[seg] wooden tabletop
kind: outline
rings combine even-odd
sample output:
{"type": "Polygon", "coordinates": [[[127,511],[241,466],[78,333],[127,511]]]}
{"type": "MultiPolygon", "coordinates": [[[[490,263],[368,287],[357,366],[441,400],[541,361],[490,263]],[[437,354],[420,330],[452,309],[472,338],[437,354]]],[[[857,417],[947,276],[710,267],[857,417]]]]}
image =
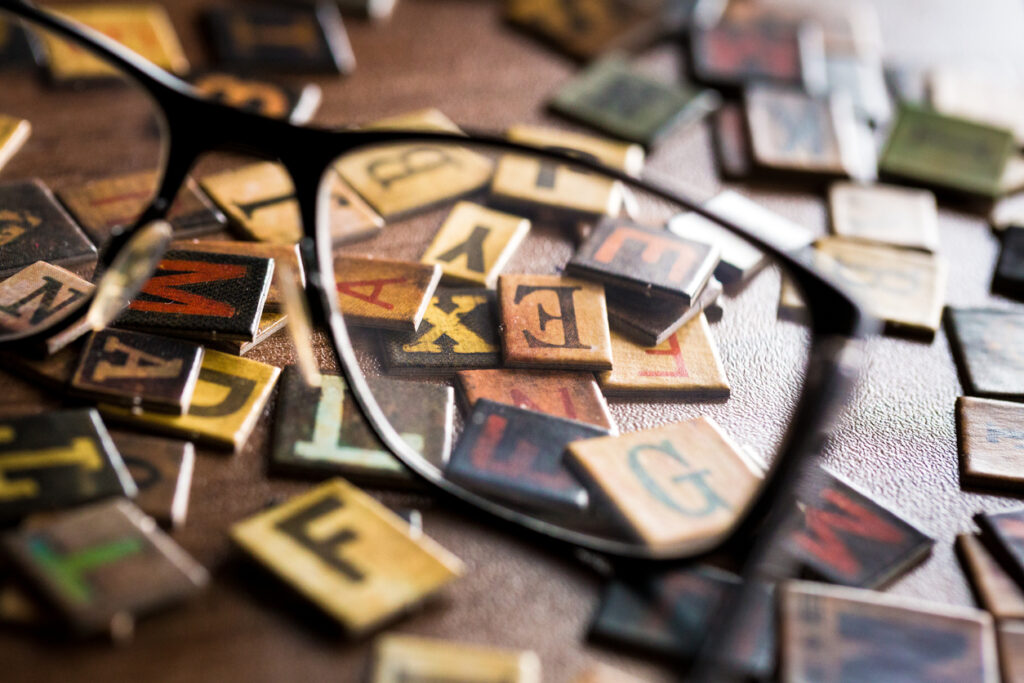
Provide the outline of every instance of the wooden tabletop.
{"type": "MultiPolygon", "coordinates": [[[[103,642],[57,643],[14,629],[0,629],[0,662],[5,680],[176,680],[188,681],[357,680],[369,669],[369,641],[346,642],[320,615],[238,557],[227,540],[227,526],[269,503],[305,490],[309,484],[267,478],[264,469],[272,404],[244,450],[235,456],[199,449],[188,522],[174,537],[214,574],[213,585],[196,601],[141,622],[133,643],[119,648],[103,642]]],[[[316,122],[340,126],[435,105],[460,124],[495,131],[517,122],[544,122],[546,98],[576,69],[574,63],[502,24],[499,3],[482,0],[401,0],[390,23],[347,22],[359,68],[348,78],[316,78],[325,94],[316,122]]],[[[960,492],[953,411],[960,387],[944,333],[931,344],[885,338],[868,344],[866,373],[826,456],[832,468],[900,512],[938,540],[933,557],[889,590],[959,604],[970,604],[971,597],[951,548],[954,535],[971,529],[973,512],[1019,506],[1018,500],[960,492]]],[[[430,604],[394,625],[396,631],[535,650],[541,656],[545,681],[568,681],[590,661],[604,661],[655,680],[670,677],[666,668],[586,643],[584,636],[602,584],[599,578],[570,556],[554,554],[449,510],[422,494],[384,493],[386,504],[423,510],[425,532],[461,557],[468,567],[466,576],[430,604]]],[[[982,59],[1008,65],[1024,63],[1024,6],[1015,0],[878,0],[887,57],[920,66],[982,59]]],[[[981,216],[941,209],[941,247],[952,265],[947,300],[954,305],[984,305],[998,245],[981,216]]],[[[709,197],[722,187],[715,173],[707,131],[695,126],[673,148],[680,178],[699,196],[709,197]]],[[[779,194],[740,188],[764,205],[823,234],[827,226],[824,197],[807,192],[779,194]]],[[[61,400],[30,384],[0,371],[0,414],[34,412],[58,406],[61,400]]],[[[190,59],[199,66],[211,58],[199,23],[203,0],[178,0],[167,4],[190,59]]],[[[30,144],[0,175],[3,180],[39,175],[50,182],[55,151],[30,144]]],[[[289,339],[281,334],[255,349],[248,357],[281,366],[296,361],[289,339]]],[[[645,66],[670,78],[679,71],[678,47],[662,44],[643,56],[645,66]]],[[[104,119],[102,101],[76,115],[91,135],[115,135],[118,122],[104,119]]],[[[41,107],[28,117],[41,123],[69,115],[54,107],[41,107]]],[[[320,337],[320,359],[327,365],[333,362],[320,337]]]]}

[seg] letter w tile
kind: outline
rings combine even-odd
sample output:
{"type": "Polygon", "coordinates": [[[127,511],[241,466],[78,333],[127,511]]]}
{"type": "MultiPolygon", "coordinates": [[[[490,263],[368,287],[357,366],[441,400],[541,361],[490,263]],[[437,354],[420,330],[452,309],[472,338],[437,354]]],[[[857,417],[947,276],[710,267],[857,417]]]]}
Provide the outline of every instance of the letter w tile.
{"type": "Polygon", "coordinates": [[[165,301],[133,300],[128,308],[139,311],[232,318],[237,309],[230,304],[182,289],[183,286],[207,284],[213,282],[245,278],[249,268],[244,265],[215,263],[183,260],[163,260],[157,274],[148,281],[141,291],[148,296],[162,299],[165,301]]]}

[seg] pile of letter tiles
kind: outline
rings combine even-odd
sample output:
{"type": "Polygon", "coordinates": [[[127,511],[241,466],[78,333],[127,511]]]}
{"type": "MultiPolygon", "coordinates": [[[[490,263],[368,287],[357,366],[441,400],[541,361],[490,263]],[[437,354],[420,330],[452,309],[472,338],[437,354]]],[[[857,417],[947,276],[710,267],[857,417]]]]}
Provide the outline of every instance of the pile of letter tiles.
{"type": "MultiPolygon", "coordinates": [[[[535,653],[489,644],[447,642],[380,631],[469,571],[462,560],[425,534],[419,511],[389,508],[364,489],[425,487],[384,448],[340,374],[325,371],[313,388],[296,366],[274,367],[245,356],[288,327],[286,273],[302,278],[299,213],[287,172],[275,162],[251,162],[189,180],[168,214],[176,238],[148,283],[111,327],[97,332],[74,326],[24,352],[3,351],[0,364],[67,400],[60,411],[0,418],[0,623],[59,626],[76,635],[130,639],[137,619],[206,591],[211,575],[173,539],[188,519],[192,471],[215,450],[239,454],[263,420],[272,423],[264,451],[268,476],[312,479],[306,492],[255,510],[223,530],[242,556],[261,565],[355,638],[373,636],[373,681],[456,680],[485,671],[496,681],[539,682],[542,663],[535,653]]],[[[428,177],[416,192],[378,191],[354,165],[338,164],[331,197],[338,298],[347,323],[375,334],[385,372],[368,380],[378,404],[405,440],[465,489],[583,524],[592,506],[613,510],[634,541],[654,548],[692,542],[729,526],[727,508],[746,499],[762,480],[764,465],[709,416],[621,434],[607,400],[728,402],[731,386],[716,343],[715,322],[729,312],[726,293],[755,277],[766,257],[694,213],[652,227],[628,219],[625,198],[598,181],[537,192],[510,163],[483,164],[467,151],[462,175],[428,177]],[[698,524],[667,521],[628,486],[627,450],[656,438],[669,453],[684,452],[702,476],[729,481],[727,499],[698,524]],[[569,212],[590,222],[561,276],[502,272],[542,210],[569,212]],[[378,237],[391,219],[440,204],[448,211],[419,261],[360,256],[359,243],[378,237]],[[494,468],[493,457],[529,450],[529,468],[494,468]],[[552,320],[560,324],[562,343],[532,343],[552,320]],[[653,261],[621,248],[627,241],[671,258],[653,261]]],[[[706,205],[790,252],[801,252],[856,293],[890,334],[930,342],[943,320],[948,263],[940,252],[937,200],[986,209],[1003,245],[991,286],[1004,297],[1024,299],[1024,199],[1024,89],[949,68],[928,71],[883,64],[878,19],[869,5],[791,0],[778,3],[593,0],[587,22],[571,21],[574,3],[503,0],[505,22],[580,61],[578,71],[551,94],[547,107],[572,126],[516,125],[506,131],[510,140],[576,151],[635,176],[665,137],[687,126],[707,125],[719,175],[739,187],[781,186],[819,194],[829,207],[831,234],[823,238],[729,189],[706,205]],[[671,82],[648,72],[638,52],[665,39],[677,42],[688,80],[671,82]]],[[[928,556],[936,542],[891,505],[824,471],[801,499],[799,524],[783,549],[801,565],[799,580],[757,587],[731,663],[747,677],[799,681],[845,679],[985,681],[1024,675],[1024,510],[976,516],[981,533],[960,535],[955,546],[982,608],[947,607],[879,592],[928,556]]],[[[161,5],[75,5],[70,16],[121,39],[213,99],[299,124],[311,121],[321,100],[319,87],[275,84],[261,75],[268,70],[343,76],[356,68],[340,11],[379,20],[392,12],[394,0],[222,6],[203,16],[218,68],[193,70],[161,5]],[[134,46],[129,36],[145,27],[163,39],[134,46]],[[305,37],[303,44],[282,44],[282,25],[305,37]]],[[[0,177],[0,332],[59,321],[96,287],[89,279],[99,245],[141,210],[157,181],[153,170],[113,169],[106,176],[52,189],[34,177],[0,177]]],[[[950,307],[944,318],[966,393],[955,405],[964,488],[1021,494],[1024,478],[1024,312],[950,307]]],[[[589,641],[671,661],[698,653],[709,617],[739,578],[711,564],[630,581],[609,577],[588,629],[589,641]]],[[[93,63],[11,28],[0,34],[0,56],[62,83],[105,78],[93,63]],[[19,40],[37,48],[26,61],[19,40]]],[[[0,113],[0,170],[32,137],[31,122],[0,113]]],[[[441,110],[426,108],[373,123],[382,127],[458,131],[441,110]]],[[[805,308],[795,287],[783,285],[777,315],[799,321],[805,308]]],[[[575,678],[579,683],[634,680],[601,664],[575,678]]]]}

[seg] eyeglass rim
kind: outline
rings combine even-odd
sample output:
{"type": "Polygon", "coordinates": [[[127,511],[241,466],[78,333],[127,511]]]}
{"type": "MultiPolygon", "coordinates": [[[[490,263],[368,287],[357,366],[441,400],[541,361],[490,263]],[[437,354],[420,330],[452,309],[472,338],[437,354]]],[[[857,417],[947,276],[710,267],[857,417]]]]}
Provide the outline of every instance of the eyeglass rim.
{"type": "MultiPolygon", "coordinates": [[[[134,226],[117,235],[102,253],[100,264],[109,264],[131,236],[150,221],[164,218],[196,158],[210,150],[226,148],[280,161],[292,178],[300,208],[304,235],[299,247],[307,273],[306,295],[311,307],[331,329],[332,344],[359,405],[382,441],[415,474],[450,497],[542,537],[624,561],[655,562],[695,562],[753,534],[760,514],[772,510],[779,499],[789,497],[807,457],[815,453],[821,431],[827,426],[827,412],[842,396],[843,373],[837,360],[845,342],[876,333],[880,325],[839,284],[809,261],[780,249],[702,205],[653,182],[641,180],[589,160],[514,142],[489,133],[462,134],[421,131],[360,131],[302,127],[248,113],[198,97],[193,87],[92,29],[39,8],[26,0],[0,0],[0,8],[67,38],[121,68],[149,93],[165,116],[171,139],[156,197],[134,226]],[[805,384],[783,446],[757,495],[727,535],[692,554],[662,554],[644,546],[609,540],[565,529],[479,497],[416,465],[423,459],[394,430],[374,399],[358,365],[332,288],[323,284],[333,280],[331,240],[319,238],[315,207],[320,178],[339,154],[373,144],[406,142],[415,140],[481,145],[505,152],[530,154],[598,173],[697,213],[762,249],[782,265],[804,294],[811,321],[810,366],[817,375],[805,384]],[[280,136],[288,138],[272,155],[262,143],[280,136]],[[196,130],[191,121],[203,120],[202,134],[191,140],[178,133],[196,130]],[[793,432],[796,425],[802,426],[800,435],[793,432]]],[[[9,348],[53,334],[81,319],[71,315],[54,326],[0,341],[0,348],[9,348]]]]}

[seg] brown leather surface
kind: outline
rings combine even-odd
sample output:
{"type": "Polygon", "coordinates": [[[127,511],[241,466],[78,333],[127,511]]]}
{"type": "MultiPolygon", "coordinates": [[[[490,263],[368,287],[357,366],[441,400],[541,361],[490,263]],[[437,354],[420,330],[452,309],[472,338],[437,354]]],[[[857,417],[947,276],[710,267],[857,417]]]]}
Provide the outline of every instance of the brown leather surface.
{"type": "MultiPolygon", "coordinates": [[[[199,449],[188,524],[174,537],[215,575],[214,583],[201,599],[140,624],[134,643],[121,649],[102,642],[60,645],[10,630],[0,631],[0,662],[3,680],[219,680],[357,680],[370,663],[368,641],[349,643],[325,625],[324,620],[243,562],[235,561],[226,536],[227,525],[268,503],[305,489],[306,483],[267,479],[263,470],[269,430],[264,419],[242,453],[232,456],[199,449]]],[[[497,3],[466,0],[402,0],[391,23],[380,27],[352,20],[348,27],[360,66],[348,79],[318,79],[325,93],[318,124],[348,124],[431,105],[439,107],[455,121],[476,128],[499,129],[516,122],[543,121],[545,97],[574,69],[572,63],[501,25],[497,3]]],[[[1012,499],[962,493],[958,483],[953,407],[960,388],[944,334],[930,345],[893,339],[876,339],[868,345],[866,372],[827,456],[836,471],[883,500],[939,540],[931,559],[891,588],[894,592],[964,605],[972,600],[951,549],[955,534],[971,529],[973,512],[1018,506],[1012,499]]],[[[582,642],[599,591],[600,579],[570,557],[555,555],[438,506],[422,494],[384,494],[387,504],[423,509],[426,532],[467,562],[468,574],[438,600],[397,624],[400,631],[537,650],[548,681],[567,681],[590,660],[602,660],[653,678],[668,677],[668,671],[582,642]]],[[[1024,7],[1014,0],[982,0],[966,4],[949,0],[878,0],[888,54],[912,65],[980,58],[1019,63],[1023,54],[1024,7]]],[[[980,217],[943,209],[940,216],[942,247],[952,266],[947,299],[954,305],[986,304],[997,242],[980,217]]],[[[703,198],[719,190],[705,130],[697,127],[672,141],[673,173],[703,198]]],[[[105,166],[113,158],[67,159],[45,144],[30,144],[0,176],[0,181],[33,174],[52,180],[105,166]]],[[[827,218],[822,196],[747,191],[766,206],[824,233],[827,218]]],[[[49,105],[29,114],[34,121],[62,120],[101,138],[118,130],[98,99],[87,111],[71,113],[49,105]]],[[[22,380],[1,374],[0,413],[29,412],[58,405],[55,399],[22,380]]],[[[190,58],[198,65],[208,53],[197,22],[201,0],[177,0],[169,6],[190,58]]],[[[280,335],[258,348],[250,357],[280,366],[295,361],[289,340],[280,335]]],[[[657,48],[646,61],[668,76],[678,68],[674,47],[657,48]]],[[[642,414],[622,414],[619,424],[634,429],[646,420],[642,414]]],[[[759,419],[756,389],[750,389],[748,419],[759,419]]],[[[333,363],[321,337],[318,356],[326,367],[333,363]]]]}

